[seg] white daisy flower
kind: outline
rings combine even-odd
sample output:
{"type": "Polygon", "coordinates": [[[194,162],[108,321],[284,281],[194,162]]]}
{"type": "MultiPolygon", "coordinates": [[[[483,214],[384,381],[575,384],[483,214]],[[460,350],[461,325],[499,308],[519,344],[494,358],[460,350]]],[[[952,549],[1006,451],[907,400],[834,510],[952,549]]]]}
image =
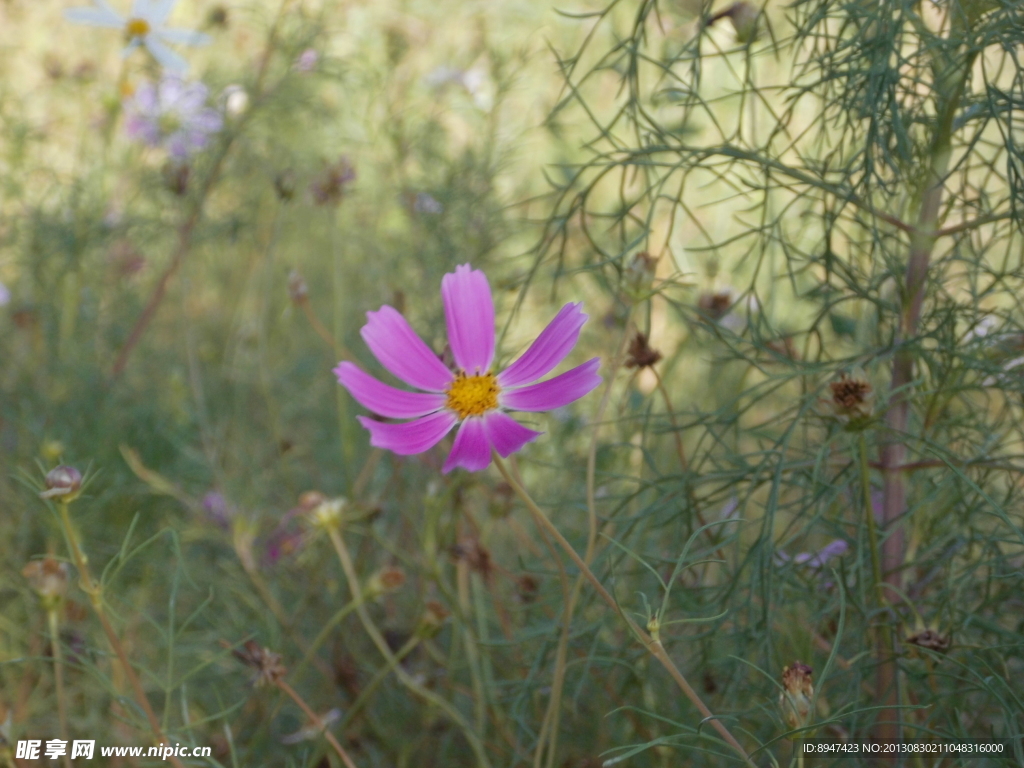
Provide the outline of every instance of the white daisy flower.
{"type": "Polygon", "coordinates": [[[143,46],[160,65],[170,71],[185,72],[188,67],[186,60],[167,45],[176,44],[195,46],[204,45],[210,41],[209,36],[198,32],[169,28],[164,25],[177,0],[134,0],[130,13],[127,17],[118,14],[106,0],[93,0],[94,6],[64,10],[64,15],[68,20],[82,24],[123,30],[127,43],[123,55],[127,55],[137,47],[143,46]]]}

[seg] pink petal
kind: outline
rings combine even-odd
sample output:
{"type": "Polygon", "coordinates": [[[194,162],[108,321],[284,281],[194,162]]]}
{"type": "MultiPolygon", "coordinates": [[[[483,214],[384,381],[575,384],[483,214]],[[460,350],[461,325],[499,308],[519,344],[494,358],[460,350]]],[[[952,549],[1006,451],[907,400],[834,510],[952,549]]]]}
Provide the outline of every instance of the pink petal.
{"type": "Polygon", "coordinates": [[[501,386],[510,387],[533,382],[550,372],[560,363],[576,344],[582,327],[589,316],[581,311],[582,303],[571,303],[564,306],[523,355],[497,376],[501,386]]]}
{"type": "Polygon", "coordinates": [[[425,390],[438,392],[446,389],[453,379],[453,375],[415,332],[401,314],[392,307],[385,305],[375,312],[367,312],[368,323],[361,329],[361,336],[385,369],[409,385],[425,390]]]}
{"type": "Polygon", "coordinates": [[[602,379],[596,372],[600,364],[600,358],[595,358],[587,362],[547,381],[520,388],[503,390],[499,396],[499,402],[502,406],[513,410],[530,411],[543,411],[550,410],[563,406],[580,398],[589,393],[601,383],[602,379]]]}
{"type": "Polygon", "coordinates": [[[486,436],[489,442],[502,457],[507,457],[521,449],[524,445],[544,433],[526,428],[506,414],[500,411],[492,411],[483,417],[486,436]]]}
{"type": "Polygon", "coordinates": [[[470,471],[477,471],[485,469],[490,463],[491,459],[490,446],[486,434],[483,419],[476,417],[471,417],[464,421],[457,434],[451,451],[443,467],[443,473],[447,473],[456,467],[460,466],[470,471]]]}
{"type": "Polygon", "coordinates": [[[471,269],[469,264],[457,266],[456,271],[443,276],[441,291],[444,302],[449,342],[456,362],[460,368],[471,375],[487,372],[493,361],[495,342],[495,316],[491,292],[484,272],[471,269]]]}
{"type": "Polygon", "coordinates": [[[360,422],[371,434],[370,445],[390,450],[401,455],[409,455],[424,452],[438,443],[450,430],[458,420],[456,415],[449,411],[441,411],[413,421],[398,424],[378,422],[368,417],[361,416],[357,417],[360,422]]]}
{"type": "Polygon", "coordinates": [[[374,413],[391,418],[416,418],[439,410],[445,406],[446,398],[444,394],[409,392],[397,389],[381,382],[350,362],[342,362],[333,370],[339,381],[350,393],[357,402],[374,413]]]}

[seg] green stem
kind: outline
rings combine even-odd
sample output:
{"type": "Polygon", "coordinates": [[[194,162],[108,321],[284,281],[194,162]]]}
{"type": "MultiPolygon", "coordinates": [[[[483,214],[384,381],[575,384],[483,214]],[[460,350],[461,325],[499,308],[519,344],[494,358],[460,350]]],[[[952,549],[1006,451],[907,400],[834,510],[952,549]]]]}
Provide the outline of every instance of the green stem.
{"type": "Polygon", "coordinates": [[[394,662],[389,662],[383,667],[377,671],[371,680],[362,690],[349,708],[339,728],[343,731],[355,718],[369,700],[372,694],[394,669],[394,664],[400,663],[417,647],[421,640],[420,636],[413,636],[394,656],[394,662]]]}
{"type": "Polygon", "coordinates": [[[313,641],[306,650],[303,658],[292,674],[292,679],[297,680],[308,665],[319,647],[327,637],[331,630],[337,626],[346,617],[356,608],[354,601],[348,603],[338,611],[335,614],[324,626],[313,641]]]}
{"type": "Polygon", "coordinates": [[[483,743],[459,711],[447,700],[426,688],[415,680],[399,666],[398,661],[366,610],[362,591],[353,562],[342,537],[340,527],[329,528],[329,535],[349,584],[357,614],[371,640],[394,671],[400,682],[412,692],[434,705],[447,714],[462,731],[473,751],[481,768],[491,768],[483,743]]]}
{"type": "MultiPolygon", "coordinates": [[[[60,736],[63,741],[68,742],[68,734],[66,704],[66,699],[63,676],[63,655],[59,632],[59,616],[57,607],[52,607],[47,610],[52,653],[54,664],[54,672],[58,710],[60,736]]],[[[71,768],[72,764],[66,750],[62,762],[66,768],[71,768]]]]}
{"type": "Polygon", "coordinates": [[[879,607],[885,606],[887,602],[882,574],[879,543],[871,493],[869,460],[868,455],[868,448],[865,433],[861,432],[859,436],[859,449],[861,484],[865,518],[868,533],[873,579],[879,607]]]}
{"type": "MultiPolygon", "coordinates": [[[[81,580],[81,587],[88,596],[110,645],[115,652],[132,689],[138,704],[142,708],[154,737],[160,743],[170,743],[164,733],[124,648],[105,613],[102,598],[102,586],[94,582],[87,565],[87,560],[80,546],[70,518],[67,503],[61,500],[58,504],[59,514],[65,536],[81,580]]],[[[176,756],[170,754],[169,759],[176,768],[186,768],[176,756]]]]}
{"type": "Polygon", "coordinates": [[[606,603],[621,616],[633,633],[645,647],[665,668],[684,694],[719,734],[751,768],[757,767],[742,746],[718,718],[707,707],[672,660],[659,640],[651,637],[620,609],[616,600],[607,590],[585,562],[532,499],[528,493],[512,476],[500,455],[492,451],[492,458],[505,480],[525,504],[538,527],[554,538],[606,603]]]}

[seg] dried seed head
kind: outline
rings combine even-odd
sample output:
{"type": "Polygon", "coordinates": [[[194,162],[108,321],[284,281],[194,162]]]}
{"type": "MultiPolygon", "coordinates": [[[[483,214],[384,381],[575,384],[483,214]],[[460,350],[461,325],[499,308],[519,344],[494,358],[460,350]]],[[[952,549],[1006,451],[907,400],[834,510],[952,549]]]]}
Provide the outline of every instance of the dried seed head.
{"type": "Polygon", "coordinates": [[[174,161],[169,161],[163,165],[162,171],[165,184],[168,190],[177,196],[184,196],[187,191],[191,172],[190,166],[186,163],[174,161]]]}
{"type": "Polygon", "coordinates": [[[209,10],[206,19],[206,23],[208,27],[227,29],[229,22],[229,11],[224,5],[216,5],[209,10]]]}
{"type": "Polygon", "coordinates": [[[925,629],[907,638],[907,642],[916,646],[941,653],[948,651],[951,645],[951,641],[949,637],[944,637],[936,631],[929,629],[925,629]]]}
{"type": "Polygon", "coordinates": [[[489,551],[475,539],[466,539],[453,546],[450,551],[453,558],[457,560],[464,560],[468,565],[470,569],[482,575],[485,580],[490,578],[494,568],[489,551]]]}
{"type": "Polygon", "coordinates": [[[517,580],[518,599],[525,604],[533,603],[536,599],[539,588],[538,580],[531,575],[525,574],[517,580]]]}
{"type": "Polygon", "coordinates": [[[309,189],[314,201],[318,205],[337,205],[343,198],[347,187],[356,179],[356,173],[353,165],[347,157],[343,156],[337,161],[327,166],[318,178],[312,182],[309,189]]]}
{"type": "Polygon", "coordinates": [[[830,383],[833,403],[838,413],[842,415],[853,416],[866,416],[869,412],[868,404],[873,395],[873,388],[866,380],[850,377],[844,372],[839,379],[830,383]]]}
{"type": "Polygon", "coordinates": [[[708,317],[713,320],[717,320],[723,317],[727,313],[733,302],[732,292],[728,291],[720,291],[718,292],[706,292],[701,294],[698,300],[698,308],[708,317]]]}
{"type": "Polygon", "coordinates": [[[635,368],[640,369],[653,366],[662,359],[662,354],[657,350],[650,347],[648,338],[643,332],[638,332],[629,344],[627,359],[625,365],[629,368],[635,368]]]}
{"type": "Polygon", "coordinates": [[[79,494],[82,481],[82,474],[74,467],[61,465],[48,472],[45,478],[46,491],[39,494],[40,498],[47,499],[54,498],[67,503],[75,499],[79,494]]]}
{"type": "Polygon", "coordinates": [[[33,590],[37,593],[47,610],[55,609],[61,602],[67,593],[69,579],[69,568],[67,564],[47,556],[44,560],[32,560],[23,567],[22,574],[28,581],[33,590]]]}
{"type": "Polygon", "coordinates": [[[304,278],[297,270],[293,269],[289,274],[288,279],[288,290],[290,299],[296,304],[302,304],[307,300],[309,291],[308,286],[304,278]]]}
{"type": "Polygon", "coordinates": [[[274,184],[275,193],[280,201],[287,202],[293,199],[296,189],[297,182],[295,172],[290,169],[286,169],[275,175],[274,184]]]}
{"type": "Polygon", "coordinates": [[[442,605],[436,601],[427,601],[424,612],[421,617],[418,625],[416,629],[416,634],[422,638],[429,638],[435,636],[440,630],[444,622],[451,613],[442,605]]]}
{"type": "Polygon", "coordinates": [[[792,665],[785,667],[782,674],[782,684],[784,689],[780,696],[779,702],[785,719],[791,730],[805,726],[811,721],[811,705],[814,695],[814,691],[812,683],[812,669],[808,666],[799,661],[795,661],[792,665]]]}
{"type": "Polygon", "coordinates": [[[385,567],[373,575],[368,581],[366,585],[367,598],[372,599],[376,597],[394,592],[401,588],[404,584],[406,580],[405,572],[400,568],[394,567],[385,567]]]}
{"type": "Polygon", "coordinates": [[[235,649],[231,652],[238,660],[255,670],[254,685],[258,687],[274,684],[285,675],[287,670],[283,665],[281,655],[273,652],[266,648],[261,646],[253,640],[247,640],[242,649],[235,649]]]}

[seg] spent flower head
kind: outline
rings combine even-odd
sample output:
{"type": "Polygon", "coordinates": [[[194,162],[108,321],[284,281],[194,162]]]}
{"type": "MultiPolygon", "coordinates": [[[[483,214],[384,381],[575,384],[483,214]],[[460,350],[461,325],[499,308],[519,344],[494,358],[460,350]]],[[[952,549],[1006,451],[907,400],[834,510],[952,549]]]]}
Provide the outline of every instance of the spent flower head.
{"type": "Polygon", "coordinates": [[[174,160],[183,161],[207,145],[211,136],[221,130],[223,122],[220,112],[206,105],[209,90],[201,81],[188,82],[174,74],[166,74],[158,84],[146,82],[125,102],[125,128],[128,136],[152,147],[163,147],[174,160]]]}
{"type": "Polygon", "coordinates": [[[31,561],[22,568],[22,574],[28,581],[33,590],[38,594],[46,609],[51,610],[57,607],[66,595],[69,582],[69,567],[66,563],[49,556],[44,559],[31,561]]]}
{"type": "Polygon", "coordinates": [[[795,661],[792,665],[785,667],[782,674],[783,691],[780,695],[779,703],[788,726],[793,729],[808,725],[811,719],[811,707],[814,696],[811,667],[799,661],[795,661]]]}
{"type": "Polygon", "coordinates": [[[858,376],[852,376],[843,372],[838,379],[830,383],[833,409],[837,416],[851,425],[858,425],[870,418],[872,411],[872,402],[874,394],[872,385],[865,379],[858,376]]]}
{"type": "Polygon", "coordinates": [[[253,682],[256,687],[276,684],[286,673],[286,669],[283,664],[281,655],[261,646],[255,640],[247,640],[242,649],[232,649],[232,654],[237,659],[255,671],[253,682]]]}
{"type": "Polygon", "coordinates": [[[389,594],[398,590],[405,584],[406,574],[401,568],[390,566],[377,571],[366,583],[365,590],[367,599],[372,599],[382,595],[389,594]]]}
{"type": "Polygon", "coordinates": [[[627,358],[625,364],[627,368],[635,368],[640,369],[653,366],[663,358],[661,352],[651,347],[647,335],[642,332],[638,331],[629,344],[627,358]]]}
{"type": "Polygon", "coordinates": [[[67,9],[64,13],[65,18],[76,23],[122,30],[127,43],[122,55],[127,55],[136,48],[144,47],[163,68],[175,72],[184,73],[189,68],[186,60],[170,48],[169,43],[190,46],[200,46],[209,43],[209,36],[198,32],[169,28],[164,25],[178,0],[135,0],[127,17],[120,14],[105,0],[93,0],[93,6],[67,9]]]}
{"type": "Polygon", "coordinates": [[[457,425],[461,424],[443,469],[446,473],[459,466],[473,472],[485,469],[491,462],[491,450],[506,458],[543,433],[524,427],[508,415],[507,411],[543,412],[564,406],[591,392],[601,381],[596,372],[600,362],[598,357],[551,379],[533,384],[560,364],[576,344],[586,317],[579,303],[566,304],[523,355],[498,374],[492,370],[495,353],[495,314],[490,288],[484,273],[466,264],[443,277],[441,290],[455,371],[449,369],[421,339],[398,311],[389,305],[367,313],[368,323],[360,330],[364,340],[385,369],[404,382],[425,392],[407,392],[382,383],[351,362],[341,362],[334,372],[356,401],[381,417],[412,420],[401,423],[390,423],[363,416],[358,419],[370,433],[370,444],[405,456],[429,450],[457,425]]]}
{"type": "Polygon", "coordinates": [[[322,206],[339,204],[344,196],[348,187],[356,178],[355,168],[351,162],[346,156],[342,156],[335,162],[326,166],[320,175],[309,186],[310,193],[315,203],[322,206]]]}

